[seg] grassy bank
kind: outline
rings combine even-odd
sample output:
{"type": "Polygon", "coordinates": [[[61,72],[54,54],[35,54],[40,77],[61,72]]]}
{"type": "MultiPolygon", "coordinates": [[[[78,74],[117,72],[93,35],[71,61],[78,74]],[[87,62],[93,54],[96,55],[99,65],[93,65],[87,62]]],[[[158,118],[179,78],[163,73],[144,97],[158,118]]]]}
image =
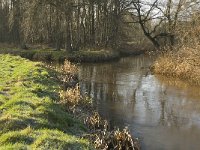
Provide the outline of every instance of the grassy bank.
{"type": "Polygon", "coordinates": [[[68,54],[66,51],[56,51],[52,49],[48,48],[49,49],[31,49],[29,50],[15,49],[1,48],[0,50],[0,54],[9,54],[21,56],[21,57],[26,58],[30,60],[40,61],[55,62],[65,62],[63,61],[67,58],[68,54]]]}
{"type": "Polygon", "coordinates": [[[78,137],[86,131],[85,127],[77,120],[73,118],[70,114],[66,112],[64,106],[57,103],[59,100],[59,96],[58,92],[60,91],[59,82],[55,77],[56,72],[52,70],[42,67],[40,63],[34,63],[20,57],[16,57],[8,55],[0,55],[0,66],[1,70],[0,75],[0,149],[90,149],[90,145],[88,141],[78,137]]]}
{"type": "Polygon", "coordinates": [[[77,51],[69,52],[68,52],[64,50],[57,51],[51,48],[43,48],[41,47],[30,49],[25,50],[14,47],[8,47],[10,46],[5,47],[6,45],[5,46],[0,44],[0,54],[10,54],[20,56],[27,59],[36,61],[55,62],[63,63],[65,59],[67,59],[73,62],[104,62],[118,60],[122,57],[126,56],[130,56],[143,54],[146,51],[140,47],[141,48],[136,48],[136,47],[129,44],[123,45],[117,49],[115,50],[109,48],[105,49],[92,49],[90,48],[77,51]]]}
{"type": "Polygon", "coordinates": [[[17,56],[5,55],[0,55],[0,66],[1,68],[0,79],[0,149],[6,150],[9,149],[57,149],[61,150],[70,149],[132,149],[140,150],[140,146],[138,140],[132,137],[128,129],[126,128],[121,131],[117,129],[115,130],[110,130],[108,122],[99,116],[92,106],[92,99],[80,94],[80,89],[77,84],[77,74],[78,68],[74,65],[67,61],[59,68],[49,65],[45,67],[40,63],[35,63],[17,56]]]}
{"type": "Polygon", "coordinates": [[[189,82],[192,84],[200,85],[200,75],[199,77],[200,71],[200,46],[197,46],[193,48],[184,47],[178,48],[179,49],[175,52],[167,52],[158,57],[156,61],[153,65],[152,68],[153,72],[158,73],[156,74],[161,74],[163,75],[176,77],[189,82]]]}
{"type": "Polygon", "coordinates": [[[29,50],[11,49],[13,50],[5,49],[1,49],[0,52],[2,54],[7,54],[18,55],[24,58],[26,58],[30,60],[40,61],[55,62],[64,62],[65,59],[67,59],[73,62],[98,62],[111,61],[116,60],[120,58],[120,53],[113,50],[83,50],[71,52],[70,53],[63,50],[59,51],[58,51],[51,49],[43,49],[29,50]]]}

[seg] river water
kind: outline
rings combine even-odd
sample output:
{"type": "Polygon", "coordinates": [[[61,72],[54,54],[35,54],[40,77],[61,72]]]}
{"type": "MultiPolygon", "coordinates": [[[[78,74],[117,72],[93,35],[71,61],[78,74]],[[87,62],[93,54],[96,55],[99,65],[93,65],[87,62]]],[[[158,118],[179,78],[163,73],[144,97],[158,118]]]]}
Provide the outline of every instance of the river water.
{"type": "Polygon", "coordinates": [[[152,75],[148,68],[154,60],[148,56],[140,55],[142,56],[122,58],[119,62],[92,64],[84,64],[80,65],[80,70],[79,74],[81,91],[92,97],[99,113],[110,122],[111,126],[123,127],[128,126],[133,136],[138,137],[141,144],[142,150],[200,150],[200,88],[198,87],[192,86],[176,79],[152,75]]]}

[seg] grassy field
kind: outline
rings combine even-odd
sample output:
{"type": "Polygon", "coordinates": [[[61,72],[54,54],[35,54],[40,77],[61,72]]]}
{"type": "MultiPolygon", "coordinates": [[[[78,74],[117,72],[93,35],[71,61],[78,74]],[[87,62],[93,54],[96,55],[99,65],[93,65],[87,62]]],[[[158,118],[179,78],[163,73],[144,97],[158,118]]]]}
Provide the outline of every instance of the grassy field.
{"type": "Polygon", "coordinates": [[[179,78],[183,80],[185,80],[191,84],[200,85],[200,75],[199,77],[200,71],[200,50],[199,52],[200,46],[196,46],[198,47],[191,48],[187,47],[181,47],[176,49],[179,49],[174,52],[169,52],[165,53],[159,57],[157,59],[154,64],[153,63],[152,69],[154,73],[160,74],[168,76],[171,76],[179,78]]]}
{"type": "Polygon", "coordinates": [[[64,107],[58,103],[59,99],[59,95],[58,93],[60,89],[59,82],[55,77],[56,72],[45,68],[39,63],[34,63],[20,57],[7,55],[0,55],[0,69],[1,67],[0,76],[0,149],[4,150],[9,149],[54,149],[90,149],[90,145],[88,141],[78,137],[86,132],[86,128],[81,123],[66,112],[64,107]]]}

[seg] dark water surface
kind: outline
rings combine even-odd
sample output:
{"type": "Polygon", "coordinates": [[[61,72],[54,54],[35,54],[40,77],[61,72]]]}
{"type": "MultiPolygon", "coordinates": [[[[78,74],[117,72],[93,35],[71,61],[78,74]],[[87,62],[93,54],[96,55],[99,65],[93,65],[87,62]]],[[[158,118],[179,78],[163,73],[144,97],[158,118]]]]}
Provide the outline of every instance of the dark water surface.
{"type": "Polygon", "coordinates": [[[198,87],[190,86],[176,79],[168,78],[152,75],[149,70],[149,67],[152,63],[152,59],[148,56],[139,56],[133,57],[124,58],[117,62],[97,64],[81,64],[79,74],[81,81],[80,85],[83,93],[87,92],[94,100],[98,111],[102,116],[110,121],[111,125],[121,127],[128,126],[134,136],[139,138],[143,150],[200,150],[200,88],[198,87]]]}

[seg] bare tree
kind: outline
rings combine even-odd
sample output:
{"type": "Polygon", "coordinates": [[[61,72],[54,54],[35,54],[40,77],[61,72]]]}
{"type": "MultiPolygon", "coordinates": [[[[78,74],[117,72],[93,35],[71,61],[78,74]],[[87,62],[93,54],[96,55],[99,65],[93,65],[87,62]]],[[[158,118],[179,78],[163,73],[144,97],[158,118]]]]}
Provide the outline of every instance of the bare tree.
{"type": "Polygon", "coordinates": [[[199,4],[199,0],[167,0],[163,1],[159,0],[150,1],[138,0],[130,0],[129,11],[131,11],[133,15],[134,24],[135,23],[139,23],[144,34],[155,46],[155,47],[159,48],[161,46],[160,39],[164,38],[169,41],[167,44],[173,46],[175,41],[177,25],[181,22],[187,21],[185,19],[185,18],[189,19],[191,16],[190,12],[192,8],[199,4]]]}

